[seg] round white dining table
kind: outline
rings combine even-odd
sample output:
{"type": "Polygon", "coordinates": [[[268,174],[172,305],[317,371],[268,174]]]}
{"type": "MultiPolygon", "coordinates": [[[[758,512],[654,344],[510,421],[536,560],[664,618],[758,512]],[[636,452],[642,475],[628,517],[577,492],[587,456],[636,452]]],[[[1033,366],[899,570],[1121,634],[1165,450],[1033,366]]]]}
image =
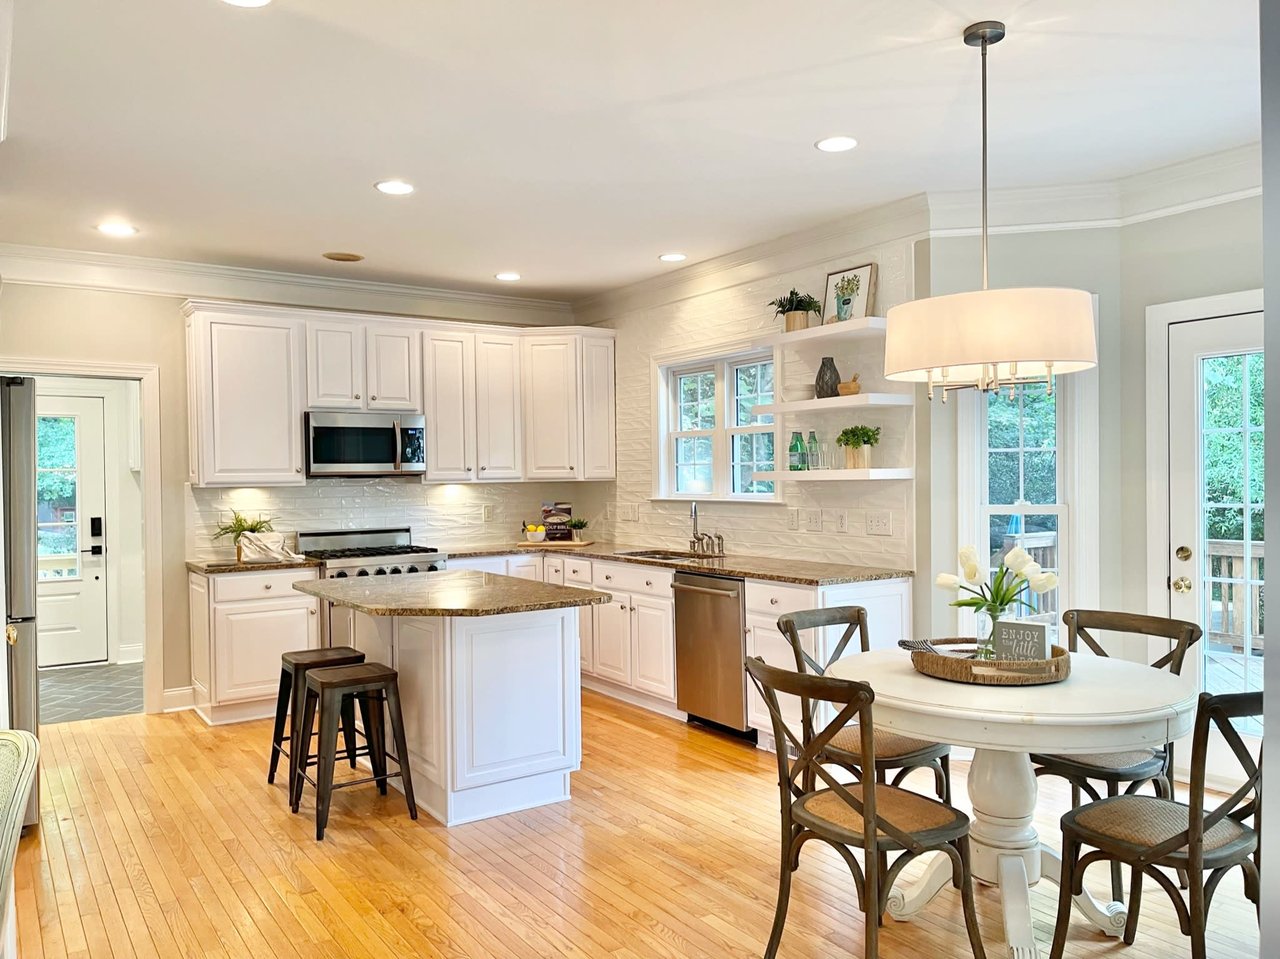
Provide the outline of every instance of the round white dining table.
{"type": "MultiPolygon", "coordinates": [[[[829,666],[826,675],[870,684],[875,694],[872,713],[875,726],[919,739],[975,749],[967,781],[972,807],[971,841],[974,878],[1000,888],[1009,954],[1012,959],[1036,959],[1043,954],[1033,934],[1029,890],[1041,877],[1057,883],[1061,872],[1060,853],[1040,842],[1034,823],[1038,787],[1029,754],[1083,754],[1131,750],[1171,743],[1191,732],[1199,692],[1192,680],[1138,663],[1086,654],[1072,655],[1070,676],[1061,683],[1032,686],[980,686],[944,681],[916,672],[906,651],[889,649],[851,655],[829,666]]],[[[951,880],[951,862],[939,855],[912,886],[892,891],[887,910],[893,919],[911,920],[951,880]]],[[[1126,907],[1121,902],[1099,903],[1087,891],[1074,900],[1080,911],[1105,934],[1119,937],[1125,925],[1126,907]]]]}

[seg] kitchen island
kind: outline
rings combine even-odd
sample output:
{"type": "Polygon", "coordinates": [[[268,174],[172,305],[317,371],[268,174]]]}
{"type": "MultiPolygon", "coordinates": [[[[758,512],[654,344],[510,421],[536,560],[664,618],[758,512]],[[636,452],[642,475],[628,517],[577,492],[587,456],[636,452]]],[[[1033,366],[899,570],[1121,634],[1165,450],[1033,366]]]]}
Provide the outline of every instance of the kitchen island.
{"type": "Polygon", "coordinates": [[[566,587],[478,571],[445,571],[376,578],[312,580],[294,583],[294,589],[352,611],[352,642],[371,660],[397,669],[411,770],[418,804],[445,825],[452,826],[569,799],[571,774],[581,762],[581,691],[579,665],[579,608],[610,602],[610,593],[566,587]]]}

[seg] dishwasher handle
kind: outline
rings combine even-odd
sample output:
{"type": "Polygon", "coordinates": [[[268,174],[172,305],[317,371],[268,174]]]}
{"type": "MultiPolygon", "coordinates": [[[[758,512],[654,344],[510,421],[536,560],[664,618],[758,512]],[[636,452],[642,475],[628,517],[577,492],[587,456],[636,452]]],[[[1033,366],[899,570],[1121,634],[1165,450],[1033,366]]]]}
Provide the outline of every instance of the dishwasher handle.
{"type": "Polygon", "coordinates": [[[739,591],[735,589],[728,591],[684,584],[680,583],[672,583],[672,589],[678,591],[684,591],[709,595],[726,599],[736,599],[739,595],[739,591]]]}

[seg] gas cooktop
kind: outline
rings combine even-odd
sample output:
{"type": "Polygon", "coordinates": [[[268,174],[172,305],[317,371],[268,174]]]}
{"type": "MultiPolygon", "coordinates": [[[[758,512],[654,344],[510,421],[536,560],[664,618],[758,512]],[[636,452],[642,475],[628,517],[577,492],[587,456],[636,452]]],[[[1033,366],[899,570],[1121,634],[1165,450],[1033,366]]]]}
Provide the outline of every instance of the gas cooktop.
{"type": "Polygon", "coordinates": [[[413,555],[435,555],[440,552],[433,547],[409,545],[386,545],[306,550],[305,555],[309,558],[324,561],[339,559],[413,555]]]}

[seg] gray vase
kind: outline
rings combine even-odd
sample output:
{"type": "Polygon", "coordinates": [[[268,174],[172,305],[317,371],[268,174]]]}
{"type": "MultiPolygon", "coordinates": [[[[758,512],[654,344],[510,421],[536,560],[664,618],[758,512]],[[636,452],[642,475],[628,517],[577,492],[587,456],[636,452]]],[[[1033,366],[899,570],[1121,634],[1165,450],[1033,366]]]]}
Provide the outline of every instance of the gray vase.
{"type": "Polygon", "coordinates": [[[815,394],[817,398],[830,398],[838,395],[838,387],[841,381],[840,375],[834,363],[833,357],[823,357],[815,381],[815,394]]]}

